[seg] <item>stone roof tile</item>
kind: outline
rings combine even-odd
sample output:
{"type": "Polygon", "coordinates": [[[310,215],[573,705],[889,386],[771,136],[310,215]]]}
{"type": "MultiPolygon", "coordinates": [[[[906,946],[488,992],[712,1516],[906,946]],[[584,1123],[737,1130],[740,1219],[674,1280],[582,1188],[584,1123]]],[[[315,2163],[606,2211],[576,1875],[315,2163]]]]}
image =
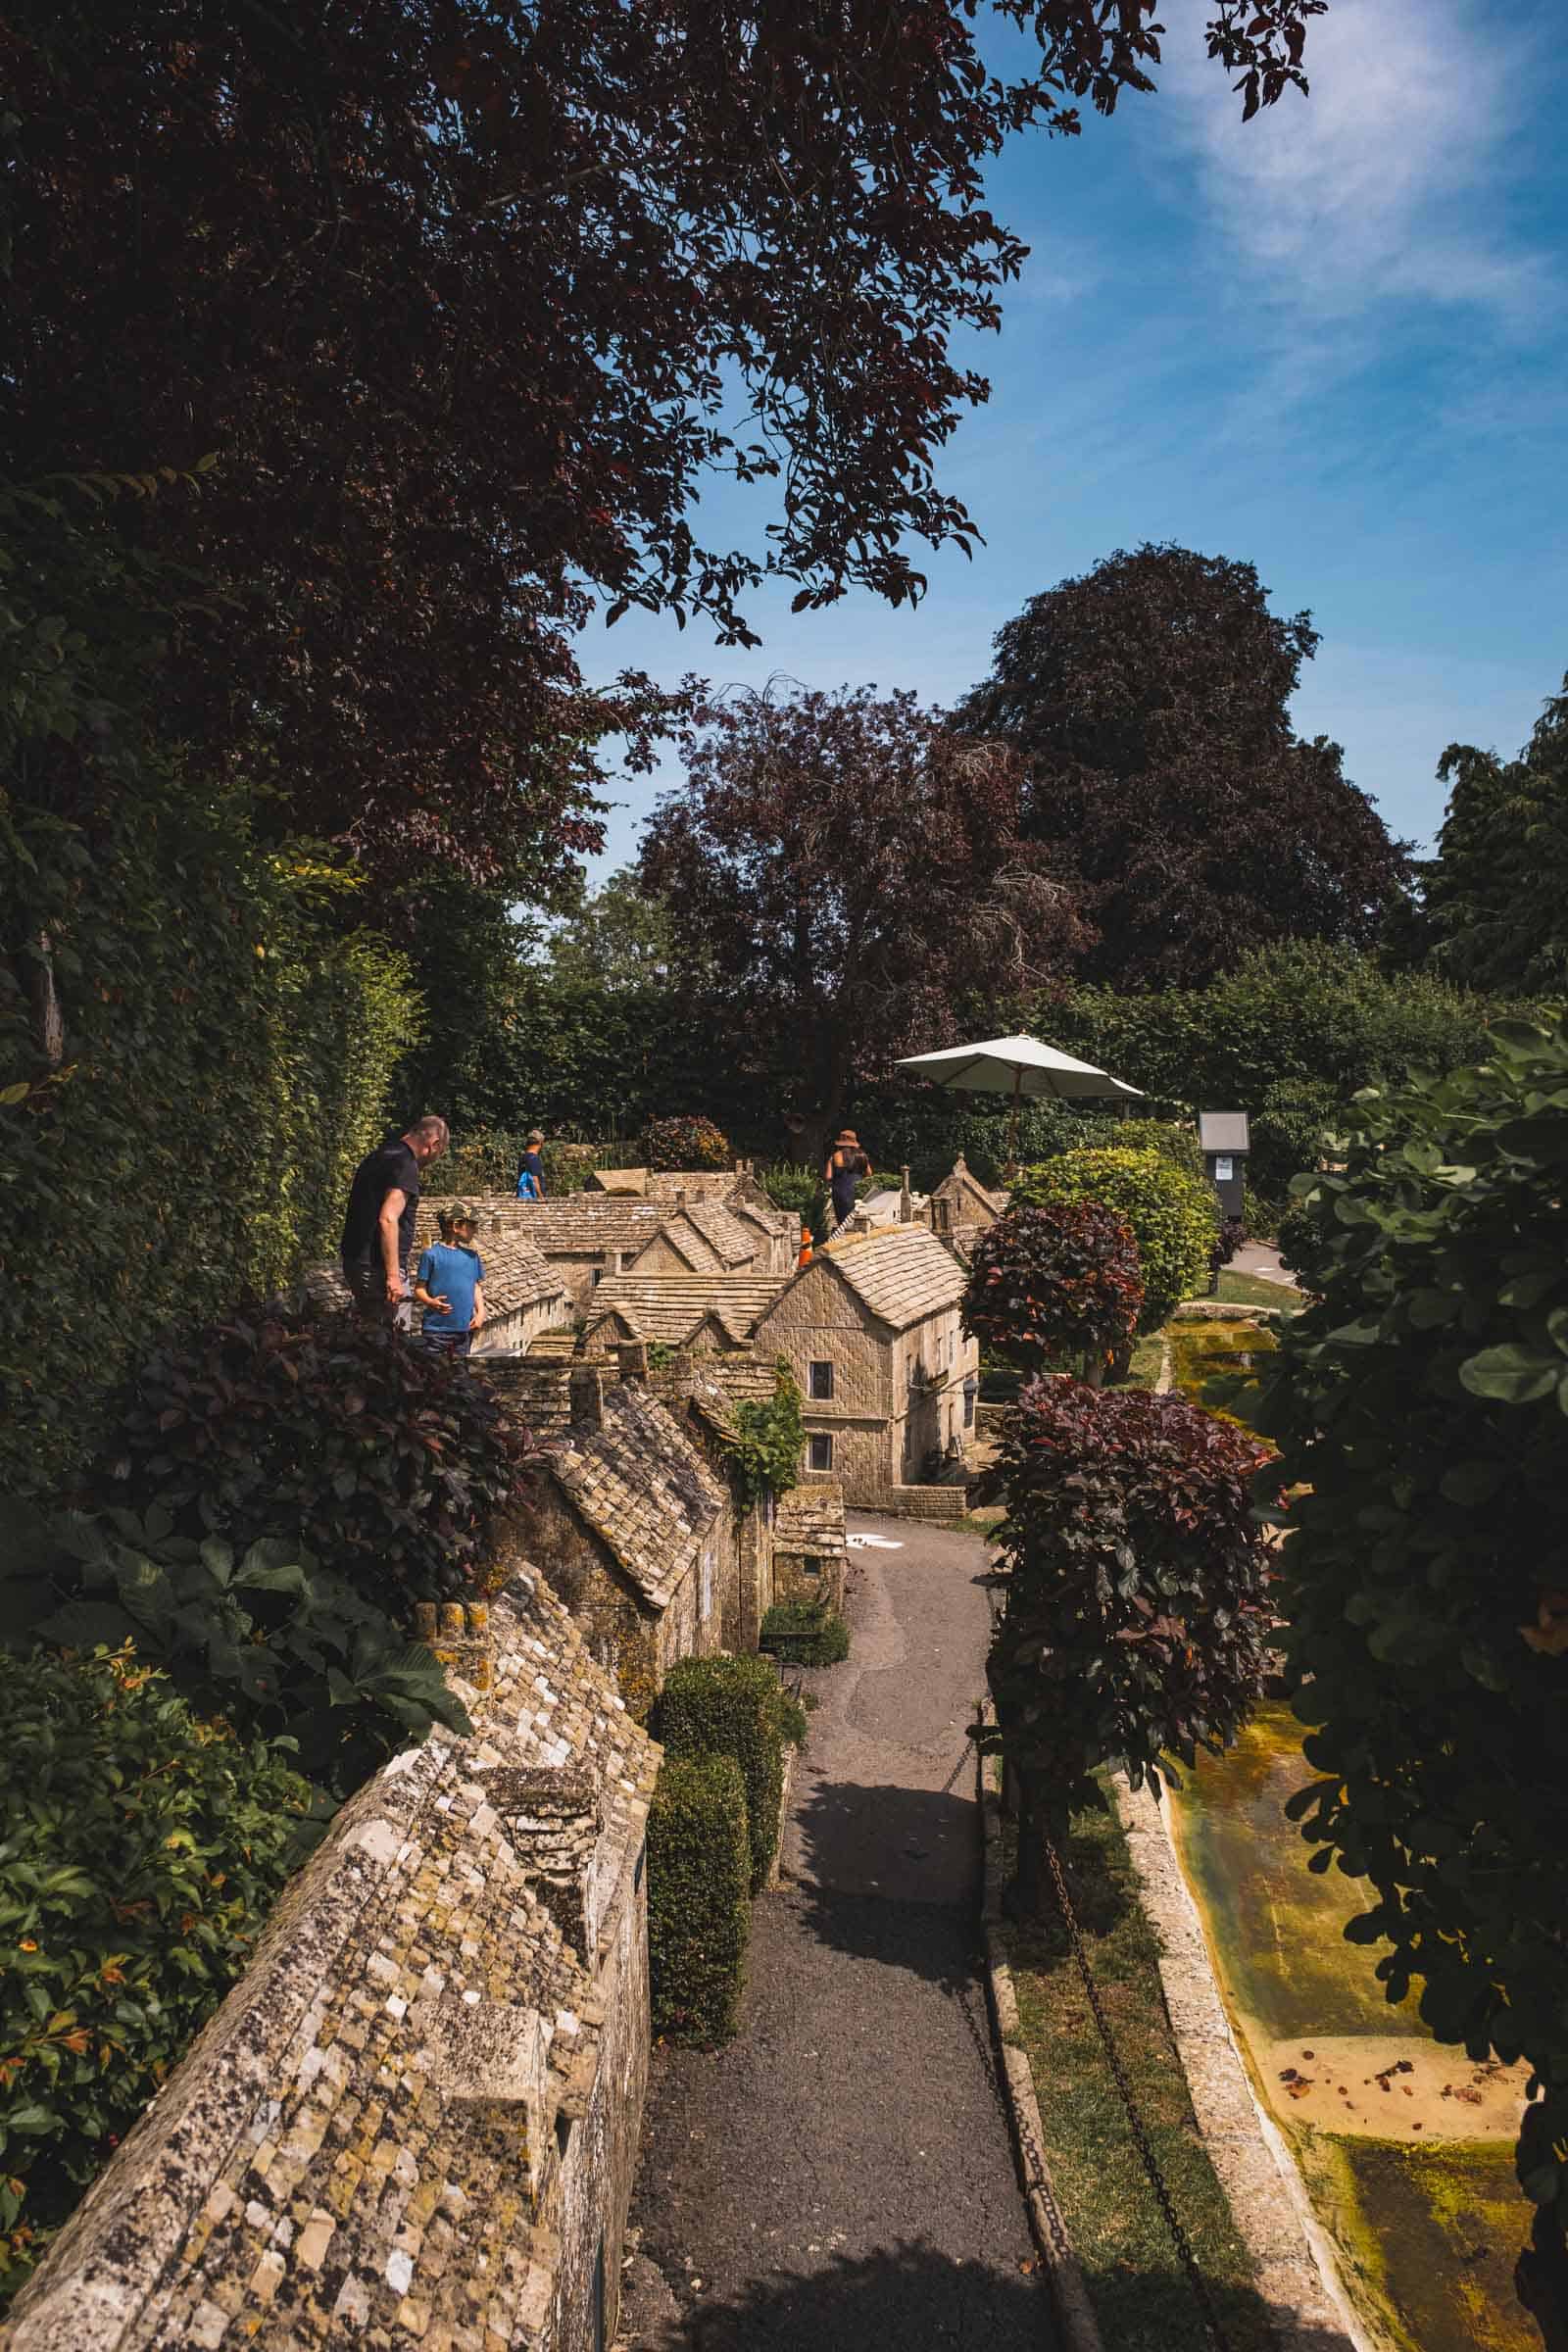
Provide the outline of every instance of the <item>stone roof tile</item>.
{"type": "Polygon", "coordinates": [[[702,1540],[725,1507],[726,1496],[678,1420],[640,1383],[624,1383],[606,1387],[600,1422],[575,1421],[539,1464],[555,1479],[647,1598],[657,1608],[666,1605],[702,1540]]]}
{"type": "Polygon", "coordinates": [[[832,1266],[868,1311],[895,1330],[903,1330],[932,1314],[958,1305],[964,1292],[964,1273],[935,1235],[922,1226],[901,1225],[830,1243],[817,1255],[817,1259],[832,1266]]]}

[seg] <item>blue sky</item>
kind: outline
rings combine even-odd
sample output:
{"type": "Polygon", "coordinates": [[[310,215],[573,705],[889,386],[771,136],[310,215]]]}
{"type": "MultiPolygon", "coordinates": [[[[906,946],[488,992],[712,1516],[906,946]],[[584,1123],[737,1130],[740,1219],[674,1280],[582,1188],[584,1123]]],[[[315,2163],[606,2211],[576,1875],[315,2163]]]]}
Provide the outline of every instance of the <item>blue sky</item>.
{"type": "MultiPolygon", "coordinates": [[[[942,472],[987,535],[972,564],[954,553],[929,564],[930,594],[914,614],[858,595],[819,614],[790,616],[788,586],[747,606],[765,642],[752,654],[714,647],[710,629],[629,614],[610,635],[592,623],[579,649],[592,678],[634,664],[670,683],[692,667],[719,682],[900,685],[948,703],[988,670],[993,633],[1033,594],[1121,546],[1166,538],[1256,564],[1277,612],[1310,608],[1324,641],[1294,707],[1300,731],[1333,735],[1395,832],[1428,842],[1443,814],[1434,764],[1450,739],[1516,750],[1568,665],[1568,312],[1564,299],[1568,84],[1559,0],[1335,0],[1308,35],[1309,100],[1291,94],[1248,126],[1201,45],[1202,0],[1169,0],[1162,87],[1073,141],[1018,141],[993,173],[992,205],[1034,248],[999,336],[976,339],[994,397],[959,425],[942,472]]],[[[600,873],[627,859],[658,782],[621,783],[600,873]]],[[[718,535],[720,509],[701,515],[698,536],[718,535]]]]}

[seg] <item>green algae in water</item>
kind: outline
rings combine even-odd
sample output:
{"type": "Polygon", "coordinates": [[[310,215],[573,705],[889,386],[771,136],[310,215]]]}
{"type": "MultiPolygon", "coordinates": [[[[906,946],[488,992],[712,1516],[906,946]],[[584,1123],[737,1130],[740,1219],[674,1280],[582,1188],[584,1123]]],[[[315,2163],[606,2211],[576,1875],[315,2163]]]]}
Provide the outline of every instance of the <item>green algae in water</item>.
{"type": "Polygon", "coordinates": [[[1285,1706],[1262,1706],[1224,1759],[1202,1756],[1172,1808],[1183,1864],[1203,1914],[1214,1963],[1234,2012],[1247,2021],[1250,2035],[1272,2041],[1308,2034],[1422,2032],[1411,2003],[1393,2010],[1385,2000],[1367,1949],[1344,1942],[1344,1923],[1361,1907],[1356,1884],[1336,1871],[1317,1876],[1306,1868],[1309,1849],[1283,1812],[1287,1798],[1312,1777],[1300,1754],[1301,1727],[1285,1706]]]}
{"type": "Polygon", "coordinates": [[[1396,2352],[1541,2352],[1541,2336],[1512,2291],[1512,2268],[1527,2233],[1529,2210],[1514,2179],[1511,2147],[1491,2142],[1418,2147],[1293,2131],[1288,2135],[1314,2208],[1334,2238],[1346,2283],[1363,2316],[1396,2352]]]}
{"type": "MultiPolygon", "coordinates": [[[[1358,1881],[1307,1871],[1309,1848],[1283,1811],[1286,1799],[1311,1776],[1300,1754],[1301,1728],[1286,1707],[1264,1705],[1225,1759],[1202,1758],[1172,1805],[1172,1818],[1185,1871],[1202,1914],[1215,1970],[1256,2073],[1262,2049],[1275,2040],[1343,2034],[1425,2034],[1412,2002],[1391,2007],[1373,1971],[1374,1952],[1344,1942],[1344,1923],[1363,1907],[1358,1881]]],[[[1528,2233],[1530,2209],[1514,2180],[1512,2144],[1494,2141],[1408,2143],[1303,2130],[1280,2116],[1314,2208],[1337,2243],[1346,2283],[1369,2327],[1399,2352],[1540,2352],[1540,2335],[1514,2296],[1511,2270],[1528,2233]]]]}

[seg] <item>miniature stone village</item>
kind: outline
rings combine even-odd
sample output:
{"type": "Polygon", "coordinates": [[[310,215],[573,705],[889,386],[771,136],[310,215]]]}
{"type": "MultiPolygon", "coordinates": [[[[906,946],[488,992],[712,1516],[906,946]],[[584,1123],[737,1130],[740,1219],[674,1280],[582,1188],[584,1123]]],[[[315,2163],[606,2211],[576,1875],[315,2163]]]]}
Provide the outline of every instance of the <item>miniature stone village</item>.
{"type": "Polygon", "coordinates": [[[937,1519],[962,1514],[979,1354],[958,1322],[967,1244],[1004,1206],[959,1163],[931,1197],[882,1192],[802,1265],[800,1221],[773,1207],[745,1164],[724,1175],[602,1170],[583,1192],[535,1203],[491,1196],[475,1202],[487,1286],[480,1368],[543,1444],[531,1495],[497,1533],[499,1598],[446,1609],[428,1631],[476,1726],[395,1759],[347,1805],[272,1918],[254,1962],[84,2200],[0,2333],[10,2352],[122,2352],[162,2344],[417,2347],[423,2352],[602,2352],[612,2338],[650,2049],[644,1828],[660,1752],[641,1726],[671,1663],[686,1655],[756,1649],[767,1608],[790,1595],[844,1596],[847,1505],[937,1519]],[[747,1501],[732,1472],[737,1407],[772,1397],[781,1364],[803,1393],[807,1450],[793,1491],[747,1501]]]}

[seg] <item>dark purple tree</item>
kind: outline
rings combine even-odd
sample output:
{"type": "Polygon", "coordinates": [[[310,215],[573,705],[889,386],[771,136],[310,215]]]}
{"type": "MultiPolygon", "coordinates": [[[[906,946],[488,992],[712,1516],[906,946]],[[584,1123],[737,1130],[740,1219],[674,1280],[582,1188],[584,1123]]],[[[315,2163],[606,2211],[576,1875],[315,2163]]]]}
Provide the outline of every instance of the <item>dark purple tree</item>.
{"type": "Polygon", "coordinates": [[[775,1084],[780,1106],[802,1114],[808,1148],[841,1119],[857,1081],[885,1076],[895,1055],[956,1036],[956,1011],[968,999],[1018,996],[1050,979],[1081,940],[1069,899],[1051,876],[1044,853],[1019,838],[1021,765],[1007,748],[956,737],[910,694],[752,694],[703,706],[686,741],[687,782],[662,800],[646,833],[640,869],[646,887],[678,911],[675,952],[689,954],[693,1011],[722,1022],[738,1057],[775,1084]]]}
{"type": "Polygon", "coordinates": [[[1099,937],[1085,959],[1084,974],[1130,990],[1202,984],[1253,948],[1294,937],[1368,946],[1409,890],[1405,845],[1393,842],[1368,797],[1343,776],[1340,748],[1322,737],[1302,742],[1290,722],[1289,702],[1319,640],[1306,612],[1285,618],[1271,612],[1253,565],[1171,546],[1144,545],[1036,597],[997,637],[995,673],[959,707],[958,724],[1013,744],[1029,767],[1025,831],[1047,847],[1099,937]]]}

